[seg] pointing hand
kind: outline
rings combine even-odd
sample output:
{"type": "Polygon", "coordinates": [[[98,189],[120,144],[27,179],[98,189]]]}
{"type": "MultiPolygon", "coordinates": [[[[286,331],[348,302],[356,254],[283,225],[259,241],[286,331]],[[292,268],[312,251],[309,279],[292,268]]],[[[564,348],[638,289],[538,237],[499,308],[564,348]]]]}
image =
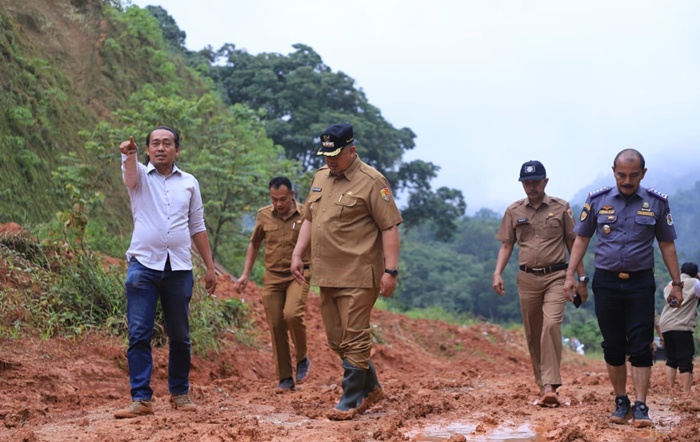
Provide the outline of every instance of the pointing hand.
{"type": "Polygon", "coordinates": [[[119,148],[122,154],[127,155],[132,155],[136,153],[137,151],[137,146],[132,135],[130,137],[129,141],[125,141],[120,144],[119,148]]]}

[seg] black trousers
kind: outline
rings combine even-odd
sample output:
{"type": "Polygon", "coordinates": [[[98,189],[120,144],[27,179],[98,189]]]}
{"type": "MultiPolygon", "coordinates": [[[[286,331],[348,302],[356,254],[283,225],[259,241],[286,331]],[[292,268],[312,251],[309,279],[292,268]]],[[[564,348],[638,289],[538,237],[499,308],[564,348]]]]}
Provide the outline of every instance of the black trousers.
{"type": "Polygon", "coordinates": [[[621,279],[617,273],[603,271],[596,269],[592,285],[595,303],[595,311],[600,329],[604,340],[602,344],[605,362],[613,366],[620,366],[625,364],[627,354],[632,366],[641,367],[652,366],[653,360],[651,345],[653,340],[655,307],[654,298],[656,287],[652,270],[631,274],[629,279],[621,279]]]}

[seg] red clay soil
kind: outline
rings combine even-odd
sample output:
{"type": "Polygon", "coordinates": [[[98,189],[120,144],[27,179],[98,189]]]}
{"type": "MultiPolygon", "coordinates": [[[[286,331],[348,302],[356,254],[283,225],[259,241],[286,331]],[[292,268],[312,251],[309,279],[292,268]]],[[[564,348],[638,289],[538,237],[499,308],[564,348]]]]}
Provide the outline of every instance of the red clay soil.
{"type": "MultiPolygon", "coordinates": [[[[565,350],[563,373],[565,385],[559,390],[563,407],[553,409],[534,406],[537,395],[522,334],[484,323],[464,328],[426,320],[414,320],[384,311],[375,311],[373,317],[375,344],[373,357],[387,398],[353,421],[335,422],[324,417],[340,396],[341,362],[325,345],[317,294],[310,295],[307,316],[311,369],[308,379],[293,392],[278,395],[267,329],[262,310],[259,289],[251,284],[244,296],[254,312],[257,344],[248,347],[229,338],[221,352],[193,358],[191,377],[193,399],[200,405],[197,413],[185,413],[169,408],[166,375],[167,351],[160,348],[154,350],[155,368],[152,382],[155,392],[155,415],[118,421],[112,417],[115,410],[129,404],[129,391],[124,340],[92,333],[77,340],[7,339],[0,341],[0,441],[341,441],[345,442],[421,440],[480,441],[700,441],[698,385],[691,397],[682,398],[666,386],[661,362],[654,366],[648,403],[656,427],[644,429],[607,423],[614,400],[603,363],[565,350]]],[[[217,293],[220,298],[236,296],[230,276],[221,276],[217,293]]]]}

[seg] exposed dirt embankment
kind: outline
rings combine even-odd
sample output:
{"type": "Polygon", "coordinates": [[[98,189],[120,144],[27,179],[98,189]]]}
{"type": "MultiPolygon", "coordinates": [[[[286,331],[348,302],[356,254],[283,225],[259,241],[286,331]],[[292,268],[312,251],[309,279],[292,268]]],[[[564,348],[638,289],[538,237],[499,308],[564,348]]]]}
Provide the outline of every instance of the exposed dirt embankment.
{"type": "MultiPolygon", "coordinates": [[[[563,368],[564,386],[559,390],[564,407],[549,410],[535,406],[536,391],[522,334],[484,323],[462,328],[433,321],[415,320],[377,310],[373,317],[375,344],[374,361],[388,398],[354,421],[332,422],[324,417],[340,395],[340,361],[325,346],[317,294],[310,296],[307,317],[312,365],[308,380],[293,393],[274,394],[276,384],[272,356],[258,288],[251,285],[243,298],[253,307],[258,343],[253,348],[230,340],[220,353],[194,358],[191,379],[193,396],[201,411],[190,415],[169,409],[166,377],[167,351],[156,348],[153,382],[156,397],[155,416],[115,421],[111,414],[130,401],[124,342],[117,338],[91,334],[76,341],[31,339],[0,341],[0,440],[17,441],[310,441],[437,440],[497,440],[530,434],[529,440],[568,441],[700,441],[699,423],[700,403],[696,392],[692,398],[680,398],[665,385],[662,364],[654,365],[649,403],[656,428],[644,429],[607,424],[613,401],[604,364],[566,351],[563,368]]],[[[230,277],[222,276],[217,292],[220,298],[236,296],[230,277]]],[[[0,280],[7,269],[0,264],[0,280]]]]}

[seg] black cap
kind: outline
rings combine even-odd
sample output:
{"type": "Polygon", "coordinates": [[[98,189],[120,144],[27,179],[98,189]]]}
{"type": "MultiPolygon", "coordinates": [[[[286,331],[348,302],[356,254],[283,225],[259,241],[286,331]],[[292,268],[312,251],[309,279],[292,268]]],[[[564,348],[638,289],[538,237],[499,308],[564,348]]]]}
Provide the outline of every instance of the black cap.
{"type": "Polygon", "coordinates": [[[529,161],[523,164],[520,171],[520,176],[519,181],[534,180],[540,180],[546,178],[546,172],[545,168],[541,162],[532,160],[534,161],[529,161]]]}
{"type": "Polygon", "coordinates": [[[342,148],[350,144],[354,141],[353,132],[353,128],[350,124],[344,123],[330,125],[321,136],[321,148],[316,155],[334,156],[338,155],[342,148]]]}

